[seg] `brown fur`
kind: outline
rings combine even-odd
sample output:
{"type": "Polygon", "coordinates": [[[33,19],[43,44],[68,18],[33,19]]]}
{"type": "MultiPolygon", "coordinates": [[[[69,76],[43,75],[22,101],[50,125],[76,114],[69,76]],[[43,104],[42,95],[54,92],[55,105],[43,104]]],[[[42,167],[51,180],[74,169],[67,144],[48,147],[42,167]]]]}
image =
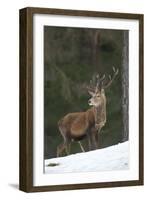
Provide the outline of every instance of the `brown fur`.
{"type": "Polygon", "coordinates": [[[94,118],[93,109],[90,109],[85,112],[80,112],[67,114],[61,121],[63,122],[58,123],[59,126],[59,123],[61,128],[62,126],[62,129],[66,130],[66,136],[69,138],[73,139],[79,137],[80,137],[86,134],[87,129],[89,128],[90,124],[94,124],[94,118]]]}

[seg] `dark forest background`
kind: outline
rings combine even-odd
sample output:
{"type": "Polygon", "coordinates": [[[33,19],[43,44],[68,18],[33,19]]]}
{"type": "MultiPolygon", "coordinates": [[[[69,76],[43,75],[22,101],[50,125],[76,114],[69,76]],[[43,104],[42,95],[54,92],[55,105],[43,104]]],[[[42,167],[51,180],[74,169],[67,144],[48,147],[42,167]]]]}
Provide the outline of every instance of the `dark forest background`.
{"type": "MultiPolygon", "coordinates": [[[[56,148],[63,140],[57,125],[58,120],[68,113],[73,112],[86,111],[89,107],[88,102],[89,96],[85,86],[89,84],[89,82],[93,75],[98,73],[101,75],[105,73],[107,75],[112,74],[112,67],[114,66],[119,69],[119,73],[112,85],[106,90],[107,104],[107,122],[105,126],[101,131],[99,139],[99,148],[101,148],[128,140],[128,31],[120,30],[91,29],[85,28],[55,27],[44,26],[44,31],[44,155],[45,159],[53,157],[56,157],[56,148]]],[[[78,143],[73,143],[71,149],[71,153],[81,152],[78,143]]],[[[87,144],[86,140],[83,143],[86,149],[87,144]]]]}

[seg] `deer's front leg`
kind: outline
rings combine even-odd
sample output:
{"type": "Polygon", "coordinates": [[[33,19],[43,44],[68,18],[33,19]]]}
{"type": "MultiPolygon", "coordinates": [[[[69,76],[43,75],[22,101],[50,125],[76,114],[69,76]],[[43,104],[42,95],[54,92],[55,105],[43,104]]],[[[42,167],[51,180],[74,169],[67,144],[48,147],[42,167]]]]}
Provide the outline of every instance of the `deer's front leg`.
{"type": "Polygon", "coordinates": [[[91,133],[89,134],[87,134],[88,145],[88,149],[89,151],[92,150],[92,140],[91,133]]]}
{"type": "Polygon", "coordinates": [[[96,142],[95,133],[93,132],[92,131],[89,135],[88,142],[89,140],[89,150],[95,150],[96,148],[96,142]]]}
{"type": "Polygon", "coordinates": [[[99,140],[98,142],[99,136],[98,132],[96,132],[95,135],[95,146],[97,150],[99,146],[99,144],[98,146],[99,140]]]}
{"type": "Polygon", "coordinates": [[[97,150],[99,146],[99,136],[101,129],[101,127],[97,128],[97,130],[95,132],[95,144],[97,150]]]}
{"type": "Polygon", "coordinates": [[[92,150],[96,150],[98,147],[98,136],[97,132],[93,132],[92,137],[92,150]]]}
{"type": "Polygon", "coordinates": [[[91,147],[90,150],[94,150],[98,148],[98,138],[97,129],[96,131],[95,127],[93,127],[90,132],[89,136],[90,136],[91,147]]]}

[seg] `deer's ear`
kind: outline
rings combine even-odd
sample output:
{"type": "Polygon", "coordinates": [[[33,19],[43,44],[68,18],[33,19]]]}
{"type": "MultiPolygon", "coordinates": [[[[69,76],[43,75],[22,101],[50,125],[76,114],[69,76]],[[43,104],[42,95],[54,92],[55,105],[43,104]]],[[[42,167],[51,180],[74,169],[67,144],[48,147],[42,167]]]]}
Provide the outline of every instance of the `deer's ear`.
{"type": "Polygon", "coordinates": [[[94,96],[94,92],[90,91],[89,89],[88,92],[91,96],[94,96]]]}

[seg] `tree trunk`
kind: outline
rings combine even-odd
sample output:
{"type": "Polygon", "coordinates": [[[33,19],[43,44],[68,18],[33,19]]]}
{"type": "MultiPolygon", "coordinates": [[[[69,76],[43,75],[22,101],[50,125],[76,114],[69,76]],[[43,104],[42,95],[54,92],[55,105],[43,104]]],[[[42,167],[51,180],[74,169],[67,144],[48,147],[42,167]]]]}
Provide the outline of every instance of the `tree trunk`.
{"type": "Polygon", "coordinates": [[[123,123],[122,140],[123,142],[128,140],[129,138],[129,118],[128,114],[129,98],[128,92],[129,90],[129,77],[128,54],[128,31],[124,31],[123,36],[123,43],[122,60],[122,105],[123,119],[123,123]]]}
{"type": "Polygon", "coordinates": [[[89,34],[92,46],[92,61],[94,70],[98,72],[100,67],[100,31],[98,30],[92,30],[88,32],[89,34]]]}

